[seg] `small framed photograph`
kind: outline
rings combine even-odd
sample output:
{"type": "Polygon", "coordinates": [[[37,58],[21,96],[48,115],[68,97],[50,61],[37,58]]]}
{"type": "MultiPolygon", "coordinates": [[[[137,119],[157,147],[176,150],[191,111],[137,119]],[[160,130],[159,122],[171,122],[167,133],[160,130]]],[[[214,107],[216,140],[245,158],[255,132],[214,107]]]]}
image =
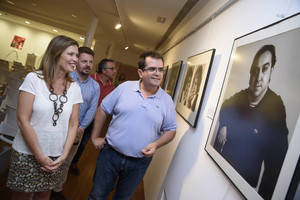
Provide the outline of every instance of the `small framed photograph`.
{"type": "Polygon", "coordinates": [[[25,38],[15,35],[12,41],[10,46],[14,48],[16,48],[20,50],[22,50],[23,47],[25,42],[25,38]]]}
{"type": "Polygon", "coordinates": [[[177,62],[172,64],[172,67],[168,69],[168,72],[166,80],[166,84],[165,91],[174,99],[176,89],[178,82],[178,80],[181,68],[183,62],[181,60],[177,62]]]}
{"type": "Polygon", "coordinates": [[[212,63],[214,57],[215,49],[209,50],[188,58],[184,77],[182,86],[179,95],[177,102],[176,109],[179,114],[193,127],[196,127],[196,125],[202,101],[205,91],[212,63]]]}
{"type": "Polygon", "coordinates": [[[164,70],[163,79],[160,85],[162,89],[165,89],[166,83],[166,78],[168,71],[169,66],[167,64],[165,67],[164,65],[164,70]]]}

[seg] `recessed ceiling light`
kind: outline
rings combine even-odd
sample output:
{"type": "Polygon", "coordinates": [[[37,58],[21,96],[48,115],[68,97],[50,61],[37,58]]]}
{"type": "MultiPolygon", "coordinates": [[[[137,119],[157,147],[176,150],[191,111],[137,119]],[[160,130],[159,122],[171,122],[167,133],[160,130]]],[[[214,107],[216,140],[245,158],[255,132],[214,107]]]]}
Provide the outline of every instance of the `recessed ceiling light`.
{"type": "Polygon", "coordinates": [[[76,18],[78,17],[74,14],[70,15],[74,18],[76,18]]]}
{"type": "Polygon", "coordinates": [[[8,3],[12,5],[15,5],[15,3],[9,0],[7,0],[7,4],[8,3]]]}
{"type": "Polygon", "coordinates": [[[115,25],[115,29],[117,30],[121,28],[122,25],[119,23],[115,25]]]}
{"type": "Polygon", "coordinates": [[[0,13],[0,17],[2,14],[3,13],[0,13]]]}
{"type": "Polygon", "coordinates": [[[53,29],[53,32],[59,32],[55,29],[53,29]]]}
{"type": "Polygon", "coordinates": [[[130,48],[127,46],[123,49],[128,50],[130,48]]]}
{"type": "Polygon", "coordinates": [[[166,17],[164,17],[158,16],[156,21],[159,23],[164,24],[166,20],[166,17]]]}
{"type": "Polygon", "coordinates": [[[80,36],[80,39],[82,40],[86,39],[84,37],[80,36]]]}
{"type": "Polygon", "coordinates": [[[29,21],[25,21],[26,24],[30,24],[30,22],[29,21]]]}

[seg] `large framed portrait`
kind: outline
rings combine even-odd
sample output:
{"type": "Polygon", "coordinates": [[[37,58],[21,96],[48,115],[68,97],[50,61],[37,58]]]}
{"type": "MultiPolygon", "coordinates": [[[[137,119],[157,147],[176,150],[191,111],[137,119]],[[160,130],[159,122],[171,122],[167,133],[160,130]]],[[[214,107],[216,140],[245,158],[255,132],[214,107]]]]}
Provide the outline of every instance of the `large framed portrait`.
{"type": "Polygon", "coordinates": [[[300,55],[300,15],[297,14],[236,39],[234,42],[230,59],[215,113],[213,119],[205,149],[213,160],[223,171],[242,194],[248,199],[285,199],[292,178],[299,158],[300,147],[299,143],[300,139],[300,95],[299,91],[300,79],[300,55]]]}
{"type": "Polygon", "coordinates": [[[205,91],[212,63],[214,57],[215,49],[210,50],[206,51],[188,58],[184,77],[182,86],[179,95],[177,102],[176,109],[179,114],[193,127],[196,127],[196,125],[202,101],[205,91]]]}
{"type": "Polygon", "coordinates": [[[168,73],[166,78],[165,91],[174,99],[176,89],[178,82],[178,80],[181,68],[183,62],[181,60],[177,62],[172,64],[171,68],[168,69],[168,73]]]}

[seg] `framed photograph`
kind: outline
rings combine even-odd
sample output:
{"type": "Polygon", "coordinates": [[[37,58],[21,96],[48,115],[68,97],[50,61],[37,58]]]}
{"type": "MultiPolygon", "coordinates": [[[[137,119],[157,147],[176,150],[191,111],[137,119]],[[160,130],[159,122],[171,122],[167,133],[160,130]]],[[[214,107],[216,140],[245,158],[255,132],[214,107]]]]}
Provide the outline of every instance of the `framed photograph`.
{"type": "Polygon", "coordinates": [[[166,76],[168,72],[168,67],[169,69],[168,65],[166,66],[164,66],[164,70],[163,79],[160,85],[162,89],[165,89],[166,80],[166,76]]]}
{"type": "Polygon", "coordinates": [[[300,147],[299,143],[300,139],[300,95],[299,91],[300,79],[300,55],[300,15],[297,14],[236,39],[234,41],[230,59],[208,138],[205,149],[211,157],[243,195],[248,199],[285,199],[294,172],[299,158],[300,147]]]}
{"type": "Polygon", "coordinates": [[[182,86],[179,95],[177,102],[176,109],[179,114],[193,127],[196,127],[196,125],[201,105],[209,75],[212,62],[214,57],[215,49],[212,49],[196,55],[188,58],[184,77],[182,86]]]}
{"type": "Polygon", "coordinates": [[[14,48],[16,48],[20,50],[22,50],[23,47],[25,42],[25,38],[15,35],[12,41],[10,46],[14,48]]]}
{"type": "Polygon", "coordinates": [[[176,89],[180,72],[181,68],[183,62],[181,60],[177,62],[172,64],[172,67],[168,69],[168,73],[166,79],[166,84],[165,91],[174,99],[176,89]]]}

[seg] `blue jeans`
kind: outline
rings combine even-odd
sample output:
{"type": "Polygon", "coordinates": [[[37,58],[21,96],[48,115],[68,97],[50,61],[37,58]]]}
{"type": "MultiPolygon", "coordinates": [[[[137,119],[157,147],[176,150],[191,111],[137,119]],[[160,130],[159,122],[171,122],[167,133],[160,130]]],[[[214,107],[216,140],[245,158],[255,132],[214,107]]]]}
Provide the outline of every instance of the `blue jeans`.
{"type": "Polygon", "coordinates": [[[99,154],[97,160],[97,164],[93,179],[94,183],[90,194],[88,200],[106,200],[109,194],[113,189],[118,176],[119,177],[115,194],[113,200],[130,200],[130,198],[133,194],[139,183],[142,179],[153,157],[147,158],[139,158],[129,157],[122,154],[113,149],[110,145],[106,144],[99,154]]]}

